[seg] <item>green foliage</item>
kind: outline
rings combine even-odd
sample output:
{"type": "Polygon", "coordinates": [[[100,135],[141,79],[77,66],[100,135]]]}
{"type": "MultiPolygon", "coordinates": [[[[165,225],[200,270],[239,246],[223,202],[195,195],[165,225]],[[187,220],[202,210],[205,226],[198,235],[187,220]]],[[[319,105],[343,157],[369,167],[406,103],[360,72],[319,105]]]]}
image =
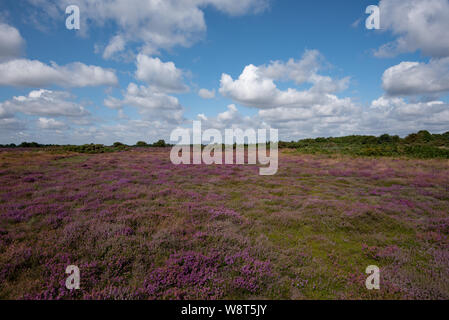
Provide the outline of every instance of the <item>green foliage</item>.
{"type": "Polygon", "coordinates": [[[149,146],[146,142],[142,141],[138,141],[136,144],[137,147],[145,147],[149,146]]]}
{"type": "Polygon", "coordinates": [[[439,148],[431,146],[425,145],[413,145],[409,146],[405,146],[405,154],[413,156],[417,158],[444,158],[449,159],[449,149],[445,148],[439,148]]]}
{"type": "Polygon", "coordinates": [[[12,143],[10,144],[8,144],[4,145],[0,144],[0,148],[16,148],[17,146],[16,144],[12,143]]]}
{"type": "Polygon", "coordinates": [[[138,147],[167,147],[172,146],[168,144],[165,142],[166,141],[161,139],[156,142],[152,144],[149,144],[143,141],[138,141],[135,146],[138,147]]]}
{"type": "Polygon", "coordinates": [[[24,148],[36,148],[44,146],[35,142],[22,142],[19,146],[19,147],[24,148]]]}
{"type": "Polygon", "coordinates": [[[113,145],[114,148],[119,148],[126,147],[126,145],[120,142],[115,142],[113,145]]]}
{"type": "Polygon", "coordinates": [[[155,147],[165,147],[167,146],[164,140],[160,140],[158,141],[151,146],[155,147]]]}
{"type": "Polygon", "coordinates": [[[296,142],[279,142],[279,147],[297,149],[299,153],[314,154],[345,154],[355,156],[371,156],[375,157],[384,156],[392,156],[396,157],[403,156],[415,158],[449,158],[449,132],[442,134],[432,134],[427,131],[423,130],[417,133],[413,133],[402,139],[398,136],[392,136],[385,134],[378,137],[372,136],[359,136],[355,135],[351,136],[332,138],[303,139],[296,142]]]}
{"type": "MultiPolygon", "coordinates": [[[[418,132],[410,134],[404,138],[394,135],[384,134],[378,137],[374,136],[354,135],[342,137],[321,137],[314,139],[305,139],[297,141],[286,142],[280,141],[279,148],[285,148],[296,149],[298,152],[308,154],[343,154],[355,156],[371,156],[376,157],[383,156],[398,157],[403,156],[415,158],[449,158],[449,131],[442,134],[432,134],[424,129],[418,132]]],[[[116,142],[111,146],[105,146],[101,144],[87,144],[79,146],[68,145],[64,146],[50,145],[45,145],[34,142],[24,142],[17,146],[14,144],[4,145],[0,145],[0,148],[47,148],[51,147],[52,150],[61,150],[84,153],[100,153],[113,152],[126,150],[130,147],[120,142],[116,142]]],[[[136,142],[136,147],[171,147],[162,139],[150,145],[143,141],[136,142]]]]}
{"type": "Polygon", "coordinates": [[[129,150],[127,149],[129,148],[125,145],[120,143],[114,143],[114,145],[109,147],[102,144],[87,144],[78,146],[72,145],[65,146],[62,148],[66,151],[68,151],[82,153],[94,154],[97,153],[104,153],[129,150]]]}

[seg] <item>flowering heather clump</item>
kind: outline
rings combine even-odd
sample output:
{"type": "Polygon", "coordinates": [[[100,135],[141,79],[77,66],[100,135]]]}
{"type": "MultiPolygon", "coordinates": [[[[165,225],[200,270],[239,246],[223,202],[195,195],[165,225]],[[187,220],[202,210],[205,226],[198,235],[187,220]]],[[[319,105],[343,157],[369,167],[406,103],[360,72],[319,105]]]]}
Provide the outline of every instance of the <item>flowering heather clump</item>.
{"type": "Polygon", "coordinates": [[[156,269],[149,274],[144,284],[145,290],[149,297],[156,299],[160,298],[183,299],[216,298],[215,299],[221,298],[224,292],[223,287],[224,280],[219,277],[220,258],[217,254],[206,256],[196,252],[187,252],[180,254],[172,254],[167,261],[165,266],[156,269]]]}
{"type": "Polygon", "coordinates": [[[260,290],[263,285],[264,281],[272,276],[271,269],[271,263],[268,261],[260,261],[256,259],[251,258],[246,251],[242,254],[238,254],[230,257],[226,257],[226,261],[231,264],[233,264],[237,261],[242,261],[243,263],[242,267],[238,271],[238,276],[235,278],[233,283],[236,288],[246,290],[252,293],[256,293],[260,290]]]}
{"type": "Polygon", "coordinates": [[[37,299],[235,299],[262,298],[281,299],[312,298],[449,299],[449,168],[447,160],[421,160],[382,158],[353,158],[345,156],[302,155],[290,150],[281,150],[278,174],[269,177],[258,175],[258,165],[172,165],[167,148],[135,148],[123,152],[95,154],[59,153],[23,149],[0,151],[0,298],[37,299]],[[378,265],[381,271],[381,290],[369,291],[365,287],[367,265],[378,265]],[[67,265],[77,265],[80,270],[80,290],[65,289],[67,265]]]}

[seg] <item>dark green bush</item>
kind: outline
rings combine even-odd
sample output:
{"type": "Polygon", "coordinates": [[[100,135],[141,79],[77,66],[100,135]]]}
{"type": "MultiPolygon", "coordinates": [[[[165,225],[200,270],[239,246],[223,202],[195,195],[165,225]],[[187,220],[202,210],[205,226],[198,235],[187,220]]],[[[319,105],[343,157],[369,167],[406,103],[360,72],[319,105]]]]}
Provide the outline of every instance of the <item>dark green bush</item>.
{"type": "Polygon", "coordinates": [[[145,147],[149,146],[146,142],[142,141],[138,141],[136,144],[137,147],[145,147]]]}

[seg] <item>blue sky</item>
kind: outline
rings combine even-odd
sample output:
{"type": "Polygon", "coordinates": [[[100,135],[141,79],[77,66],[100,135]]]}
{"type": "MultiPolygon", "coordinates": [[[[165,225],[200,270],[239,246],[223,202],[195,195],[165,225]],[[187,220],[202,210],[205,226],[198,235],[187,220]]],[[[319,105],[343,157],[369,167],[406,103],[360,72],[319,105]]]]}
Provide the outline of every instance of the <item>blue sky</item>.
{"type": "Polygon", "coordinates": [[[308,137],[390,133],[402,135],[422,129],[438,132],[449,131],[448,93],[449,89],[449,40],[446,34],[449,18],[449,5],[446,0],[406,1],[399,3],[392,0],[373,1],[213,0],[168,1],[162,6],[156,6],[152,0],[140,1],[111,0],[107,2],[88,0],[59,1],[45,0],[7,1],[0,3],[0,76],[0,143],[35,141],[43,143],[111,143],[115,141],[134,143],[138,140],[154,141],[163,138],[167,140],[171,131],[177,127],[190,127],[190,120],[202,119],[205,127],[279,127],[281,138],[290,140],[308,137]],[[365,8],[372,4],[381,6],[381,30],[365,29],[365,8]],[[65,7],[71,3],[80,7],[81,30],[68,30],[65,26],[65,7]],[[120,50],[105,51],[115,37],[120,38],[120,50]],[[214,97],[207,100],[198,94],[200,89],[214,91],[214,97]],[[407,9],[419,17],[412,21],[407,18],[407,9]],[[223,73],[231,77],[225,84],[223,73]]]}

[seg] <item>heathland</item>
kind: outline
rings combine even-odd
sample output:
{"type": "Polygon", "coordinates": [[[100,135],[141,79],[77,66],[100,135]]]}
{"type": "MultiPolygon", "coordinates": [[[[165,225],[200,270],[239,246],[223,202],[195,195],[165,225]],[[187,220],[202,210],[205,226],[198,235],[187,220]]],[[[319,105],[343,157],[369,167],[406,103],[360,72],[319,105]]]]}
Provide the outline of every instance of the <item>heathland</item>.
{"type": "Polygon", "coordinates": [[[445,135],[429,135],[421,132],[407,140],[393,137],[358,138],[351,142],[330,138],[280,144],[279,169],[275,176],[260,176],[256,165],[174,165],[169,161],[170,148],[127,147],[117,144],[106,151],[99,146],[97,152],[57,147],[33,148],[9,148],[0,150],[0,298],[47,299],[223,299],[228,298],[317,299],[449,299],[449,162],[445,135]],[[70,291],[65,288],[67,265],[77,265],[81,272],[81,289],[70,291]],[[365,268],[373,264],[380,268],[380,290],[367,290],[365,268]]]}

